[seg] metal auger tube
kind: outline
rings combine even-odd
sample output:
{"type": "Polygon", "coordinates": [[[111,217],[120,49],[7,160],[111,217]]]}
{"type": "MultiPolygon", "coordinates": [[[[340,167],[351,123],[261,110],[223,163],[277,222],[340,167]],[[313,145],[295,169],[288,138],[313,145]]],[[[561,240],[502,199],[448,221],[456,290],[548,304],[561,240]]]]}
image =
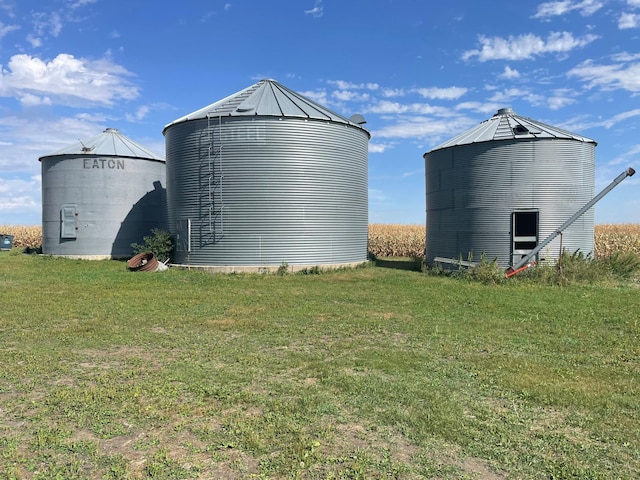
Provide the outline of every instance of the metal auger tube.
{"type": "Polygon", "coordinates": [[[515,271],[526,264],[541,250],[546,246],[587,211],[596,203],[626,178],[635,175],[635,170],[630,167],[619,175],[605,188],[560,226],[517,263],[509,268],[508,271],[515,271]]]}

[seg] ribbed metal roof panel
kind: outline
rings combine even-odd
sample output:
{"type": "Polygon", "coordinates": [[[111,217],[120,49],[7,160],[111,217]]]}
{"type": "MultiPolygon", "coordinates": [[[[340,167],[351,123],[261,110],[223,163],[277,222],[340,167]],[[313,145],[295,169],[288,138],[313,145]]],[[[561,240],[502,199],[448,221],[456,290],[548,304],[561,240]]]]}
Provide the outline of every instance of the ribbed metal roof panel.
{"type": "Polygon", "coordinates": [[[133,141],[122,134],[116,128],[107,128],[100,134],[85,141],[81,141],[51,154],[40,157],[40,161],[42,158],[63,155],[76,155],[115,156],[131,158],[137,158],[164,161],[164,158],[157,154],[133,141]]]}
{"type": "Polygon", "coordinates": [[[170,126],[187,121],[202,119],[209,117],[244,116],[292,117],[331,121],[337,123],[342,123],[364,129],[361,125],[354,123],[348,119],[322,106],[294,91],[271,79],[264,79],[253,85],[225,98],[182,117],[165,126],[164,131],[170,126]]]}
{"type": "Polygon", "coordinates": [[[510,140],[555,139],[567,139],[596,144],[595,140],[570,132],[566,130],[537,121],[530,118],[518,115],[510,108],[502,108],[491,118],[484,121],[475,127],[462,133],[440,145],[436,147],[426,154],[439,150],[451,147],[491,141],[510,140]]]}

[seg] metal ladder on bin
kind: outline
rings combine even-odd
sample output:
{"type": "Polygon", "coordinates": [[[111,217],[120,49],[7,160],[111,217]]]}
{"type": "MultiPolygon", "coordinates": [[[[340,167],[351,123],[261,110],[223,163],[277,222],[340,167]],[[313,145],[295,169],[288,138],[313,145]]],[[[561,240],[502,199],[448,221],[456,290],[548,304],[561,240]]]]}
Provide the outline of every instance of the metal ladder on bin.
{"type": "Polygon", "coordinates": [[[222,120],[221,116],[215,116],[211,114],[207,114],[207,134],[208,138],[207,153],[207,178],[206,209],[206,225],[203,225],[207,231],[207,236],[211,241],[207,243],[218,243],[224,234],[224,217],[223,184],[224,177],[223,170],[223,153],[222,132],[222,120]]]}

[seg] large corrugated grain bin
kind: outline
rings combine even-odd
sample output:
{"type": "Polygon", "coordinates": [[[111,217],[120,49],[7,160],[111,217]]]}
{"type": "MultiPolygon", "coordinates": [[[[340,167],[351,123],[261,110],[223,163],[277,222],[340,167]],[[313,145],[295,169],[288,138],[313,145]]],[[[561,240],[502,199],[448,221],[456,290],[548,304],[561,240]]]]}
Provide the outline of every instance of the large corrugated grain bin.
{"type": "MultiPolygon", "coordinates": [[[[499,265],[506,268],[520,260],[594,197],[595,141],[585,137],[516,114],[507,107],[474,128],[425,153],[426,195],[426,261],[432,265],[435,258],[478,261],[483,256],[490,261],[497,259],[499,265]]],[[[594,216],[591,208],[538,254],[538,260],[556,261],[563,250],[573,253],[579,251],[586,255],[594,251],[594,216]]]]}
{"type": "Polygon", "coordinates": [[[153,228],[166,228],[166,218],[165,163],[164,159],[122,135],[117,129],[109,128],[97,136],[49,155],[40,157],[42,175],[43,229],[43,253],[47,254],[91,259],[114,258],[125,258],[134,254],[130,243],[143,243],[143,237],[150,234],[153,228]]]}
{"type": "Polygon", "coordinates": [[[346,119],[272,80],[263,80],[239,92],[174,121],[165,127],[167,166],[167,193],[169,226],[178,241],[173,263],[223,269],[275,267],[287,264],[293,267],[314,266],[337,266],[361,263],[367,260],[368,209],[368,142],[370,135],[362,126],[362,116],[346,119]]]}

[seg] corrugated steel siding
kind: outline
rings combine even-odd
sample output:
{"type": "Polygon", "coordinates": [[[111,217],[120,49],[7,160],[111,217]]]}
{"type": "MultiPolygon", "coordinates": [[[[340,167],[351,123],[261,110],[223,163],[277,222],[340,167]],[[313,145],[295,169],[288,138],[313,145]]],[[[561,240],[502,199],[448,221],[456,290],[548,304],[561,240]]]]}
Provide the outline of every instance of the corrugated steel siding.
{"type": "MultiPolygon", "coordinates": [[[[507,267],[511,262],[511,213],[518,210],[539,210],[539,241],[543,240],[594,196],[595,144],[565,139],[548,140],[507,140],[464,145],[433,151],[425,155],[427,219],[426,253],[428,263],[438,256],[465,260],[470,256],[477,260],[483,254],[490,260],[497,259],[500,266],[507,267]]],[[[593,208],[562,233],[562,248],[570,252],[580,251],[586,254],[593,252],[593,208]]],[[[559,257],[561,239],[557,238],[539,256],[553,261],[559,257]]]]}
{"type": "Polygon", "coordinates": [[[368,212],[367,168],[368,134],[364,129],[338,123],[292,118],[252,117],[222,117],[221,128],[217,124],[220,118],[188,121],[171,125],[166,130],[168,212],[170,227],[175,235],[186,235],[185,223],[191,221],[191,252],[186,251],[186,241],[173,257],[174,263],[207,266],[277,266],[285,262],[291,265],[344,264],[365,261],[367,256],[368,212]],[[216,153],[221,146],[221,157],[216,156],[209,163],[208,154],[210,144],[216,153]],[[211,198],[208,192],[210,170],[214,178],[211,198]]]}
{"type": "Polygon", "coordinates": [[[131,243],[142,243],[144,235],[149,235],[152,228],[166,228],[165,162],[161,161],[135,158],[88,155],[59,155],[41,158],[43,210],[43,250],[44,254],[78,256],[110,256],[116,258],[125,258],[133,254],[131,243]],[[64,239],[61,230],[62,224],[61,211],[64,205],[77,205],[76,239],[64,239]]]}

